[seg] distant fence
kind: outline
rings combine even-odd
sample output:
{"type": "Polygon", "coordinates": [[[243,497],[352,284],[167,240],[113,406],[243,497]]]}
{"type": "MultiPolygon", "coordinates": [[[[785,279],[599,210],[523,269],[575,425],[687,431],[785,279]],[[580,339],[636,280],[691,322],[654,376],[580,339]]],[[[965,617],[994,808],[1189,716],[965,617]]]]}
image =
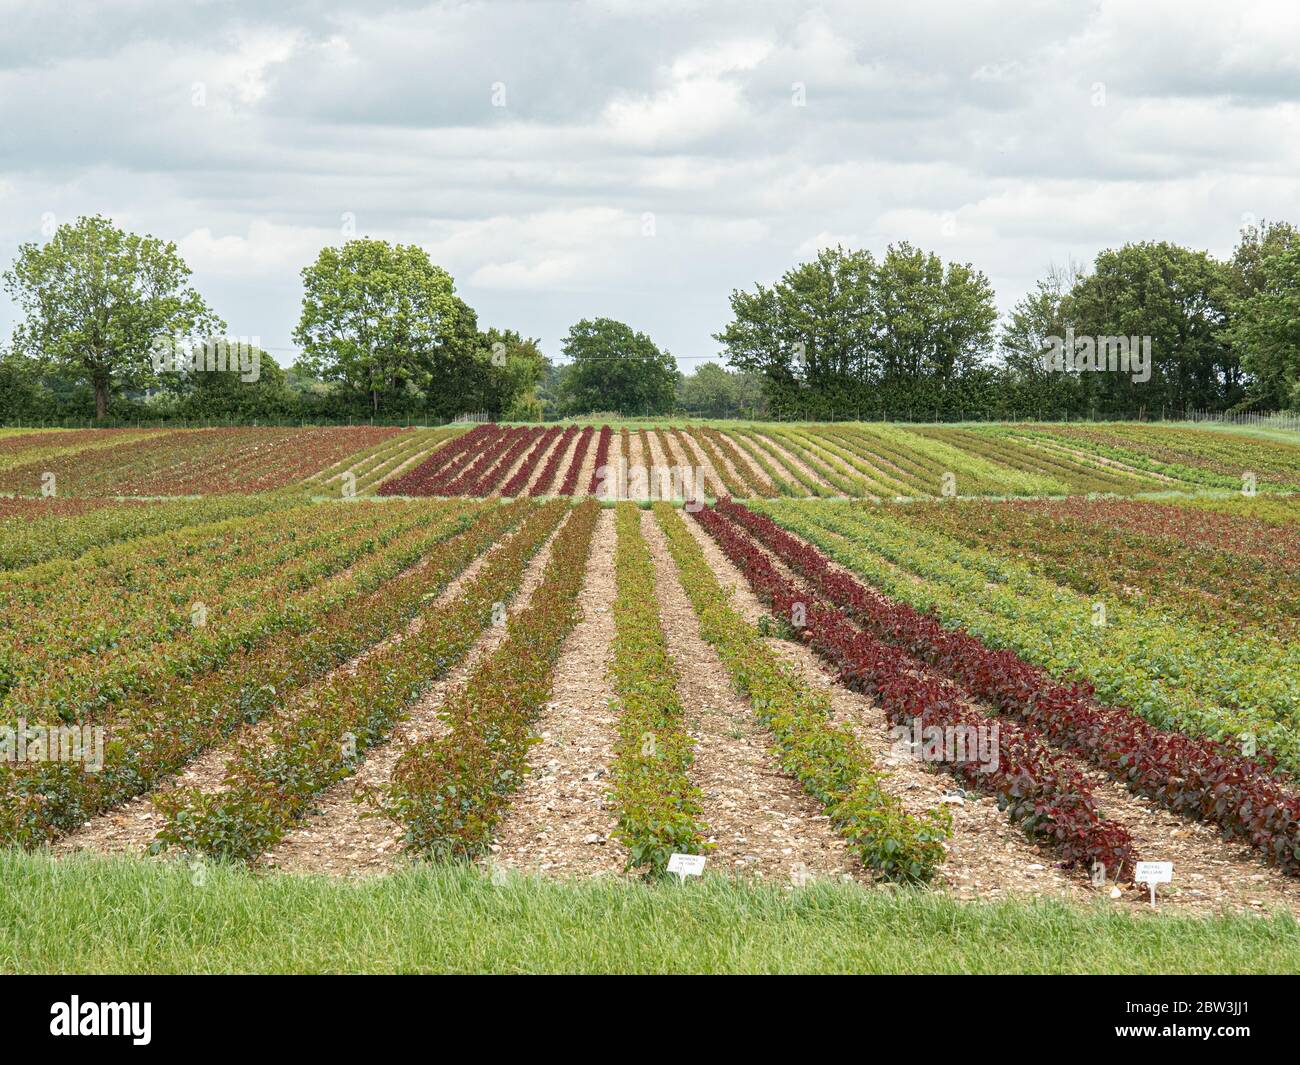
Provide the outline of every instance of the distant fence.
{"type": "Polygon", "coordinates": [[[1192,411],[1185,415],[1184,420],[1194,422],[1213,422],[1227,424],[1286,430],[1300,430],[1300,413],[1274,412],[1265,413],[1243,412],[1229,413],[1202,411],[1192,411]]]}

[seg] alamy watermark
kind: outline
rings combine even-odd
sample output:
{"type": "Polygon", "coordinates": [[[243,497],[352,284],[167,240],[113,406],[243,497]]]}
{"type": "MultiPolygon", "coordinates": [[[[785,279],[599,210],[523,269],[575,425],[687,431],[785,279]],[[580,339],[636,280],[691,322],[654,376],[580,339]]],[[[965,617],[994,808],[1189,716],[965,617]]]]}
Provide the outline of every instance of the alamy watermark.
{"type": "Polygon", "coordinates": [[[23,763],[56,762],[81,763],[87,772],[98,772],[102,770],[104,762],[104,730],[102,726],[76,725],[45,726],[28,724],[25,719],[19,718],[15,725],[0,726],[0,763],[23,763]]]}
{"type": "Polygon", "coordinates": [[[1049,349],[1042,354],[1042,367],[1049,372],[1128,372],[1135,384],[1150,381],[1152,341],[1150,336],[1076,336],[1072,327],[1067,327],[1064,338],[1054,335],[1047,337],[1049,349]]]}
{"type": "Polygon", "coordinates": [[[948,764],[975,763],[981,773],[996,773],[1000,763],[999,726],[996,722],[986,725],[923,725],[921,719],[913,717],[908,724],[893,726],[890,731],[892,751],[896,756],[915,758],[924,762],[948,764]]]}
{"type": "Polygon", "coordinates": [[[692,512],[702,509],[705,490],[705,469],[701,466],[694,467],[676,464],[632,465],[620,457],[610,464],[600,466],[596,471],[596,497],[609,500],[683,500],[687,510],[692,512]]]}
{"type": "Polygon", "coordinates": [[[152,342],[151,361],[155,372],[181,372],[185,373],[214,372],[238,373],[242,383],[253,383],[260,379],[261,337],[210,338],[197,343],[187,343],[183,336],[164,336],[156,336],[152,342]]]}

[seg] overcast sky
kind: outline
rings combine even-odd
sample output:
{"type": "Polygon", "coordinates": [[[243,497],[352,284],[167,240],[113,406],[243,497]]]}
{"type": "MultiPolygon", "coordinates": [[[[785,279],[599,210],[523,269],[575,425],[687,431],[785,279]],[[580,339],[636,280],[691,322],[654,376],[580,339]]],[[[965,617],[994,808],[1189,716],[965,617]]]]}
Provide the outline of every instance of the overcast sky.
{"type": "MultiPolygon", "coordinates": [[[[648,333],[690,367],[716,352],[731,289],[767,282],[836,241],[878,252],[902,239],[985,270],[1004,312],[1049,268],[1134,239],[1166,239],[1226,256],[1250,218],[1300,218],[1300,3],[1184,0],[849,3],[596,2],[464,3],[93,0],[0,3],[0,261],[7,267],[18,244],[80,214],[103,213],[125,228],[177,241],[203,293],[235,335],[259,336],[281,362],[291,361],[302,266],[350,232],[423,245],[487,324],[538,336],[553,357],[568,326],[581,317],[612,316],[648,333]]],[[[0,295],[0,332],[8,336],[14,307],[0,295]]]]}

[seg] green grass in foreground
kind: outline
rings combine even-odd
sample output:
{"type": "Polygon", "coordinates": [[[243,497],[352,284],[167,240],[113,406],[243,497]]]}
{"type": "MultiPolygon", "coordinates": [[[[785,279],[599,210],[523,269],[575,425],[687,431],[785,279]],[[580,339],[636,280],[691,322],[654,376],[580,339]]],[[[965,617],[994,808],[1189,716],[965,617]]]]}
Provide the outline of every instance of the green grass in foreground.
{"type": "Polygon", "coordinates": [[[65,859],[0,851],[0,972],[875,972],[894,973],[1293,972],[1300,968],[1300,926],[1288,916],[1201,919],[1130,915],[1045,901],[960,904],[934,892],[871,890],[838,882],[798,888],[745,886],[718,878],[649,887],[633,882],[558,882],[512,875],[494,880],[475,868],[427,868],[360,883],[282,876],[260,877],[233,868],[209,867],[197,878],[188,866],[135,860],[65,859]]]}

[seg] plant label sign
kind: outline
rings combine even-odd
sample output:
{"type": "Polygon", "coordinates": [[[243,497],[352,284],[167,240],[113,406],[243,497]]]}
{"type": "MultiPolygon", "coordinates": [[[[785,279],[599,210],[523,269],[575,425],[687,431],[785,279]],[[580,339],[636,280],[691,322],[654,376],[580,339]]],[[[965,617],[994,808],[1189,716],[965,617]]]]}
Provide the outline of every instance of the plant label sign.
{"type": "Polygon", "coordinates": [[[704,855],[694,855],[679,853],[673,853],[670,857],[667,868],[669,872],[677,874],[683,884],[688,876],[701,876],[705,867],[706,859],[704,855]]]}
{"type": "Polygon", "coordinates": [[[1137,884],[1148,883],[1151,895],[1151,905],[1155,908],[1156,888],[1157,883],[1171,883],[1173,876],[1173,864],[1169,862],[1137,862],[1134,880],[1137,884]]]}

